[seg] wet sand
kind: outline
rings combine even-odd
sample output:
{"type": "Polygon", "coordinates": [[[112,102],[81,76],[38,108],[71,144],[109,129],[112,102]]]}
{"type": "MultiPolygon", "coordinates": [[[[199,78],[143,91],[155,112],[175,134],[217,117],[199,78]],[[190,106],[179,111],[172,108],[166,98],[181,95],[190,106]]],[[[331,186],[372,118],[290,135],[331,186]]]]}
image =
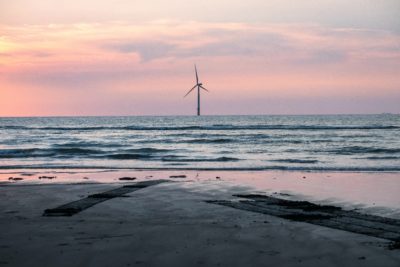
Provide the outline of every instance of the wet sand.
{"type": "MultiPolygon", "coordinates": [[[[2,230],[0,234],[0,266],[274,266],[399,266],[400,258],[400,250],[392,250],[388,248],[392,241],[325,227],[303,222],[297,222],[269,215],[214,204],[205,202],[211,200],[235,200],[233,195],[263,191],[219,178],[196,180],[188,174],[186,178],[172,178],[167,182],[150,186],[126,193],[123,197],[114,197],[101,202],[71,216],[43,216],[44,210],[58,207],[65,204],[127,185],[135,184],[136,182],[97,183],[83,182],[79,184],[60,184],[55,182],[59,177],[45,183],[38,184],[14,182],[5,182],[0,187],[0,224],[2,230]]],[[[279,197],[286,197],[288,191],[279,191],[279,197]]],[[[159,177],[148,177],[148,181],[159,177]]]]}

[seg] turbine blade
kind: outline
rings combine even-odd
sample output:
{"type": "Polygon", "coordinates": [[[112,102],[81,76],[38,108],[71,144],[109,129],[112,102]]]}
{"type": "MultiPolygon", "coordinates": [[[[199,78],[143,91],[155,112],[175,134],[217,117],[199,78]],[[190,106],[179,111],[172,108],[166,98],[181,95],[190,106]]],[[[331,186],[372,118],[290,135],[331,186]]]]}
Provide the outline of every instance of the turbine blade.
{"type": "Polygon", "coordinates": [[[200,87],[206,91],[209,92],[209,90],[205,88],[201,85],[200,87]]]}
{"type": "Polygon", "coordinates": [[[196,64],[195,63],[195,68],[196,80],[196,84],[200,83],[199,82],[197,70],[196,64]]]}
{"type": "Polygon", "coordinates": [[[197,86],[196,84],[194,87],[190,89],[186,95],[183,97],[186,97],[190,92],[191,94],[191,90],[192,92],[197,86]]]}

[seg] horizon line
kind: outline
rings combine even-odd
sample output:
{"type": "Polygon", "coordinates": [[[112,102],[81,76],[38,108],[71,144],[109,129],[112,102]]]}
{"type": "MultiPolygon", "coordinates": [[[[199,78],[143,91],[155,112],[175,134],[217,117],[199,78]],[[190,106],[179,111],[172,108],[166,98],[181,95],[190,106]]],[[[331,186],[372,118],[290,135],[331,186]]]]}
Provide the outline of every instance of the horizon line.
{"type": "MultiPolygon", "coordinates": [[[[384,112],[379,113],[308,113],[310,114],[305,113],[293,114],[294,113],[268,114],[205,114],[201,117],[208,117],[231,116],[322,116],[353,115],[395,115],[400,115],[400,113],[384,112]]],[[[63,118],[70,117],[68,118],[81,117],[198,117],[197,115],[193,115],[179,114],[173,115],[147,114],[145,115],[38,115],[28,116],[30,115],[24,116],[26,115],[18,116],[0,116],[0,119],[9,118],[63,118]]]]}

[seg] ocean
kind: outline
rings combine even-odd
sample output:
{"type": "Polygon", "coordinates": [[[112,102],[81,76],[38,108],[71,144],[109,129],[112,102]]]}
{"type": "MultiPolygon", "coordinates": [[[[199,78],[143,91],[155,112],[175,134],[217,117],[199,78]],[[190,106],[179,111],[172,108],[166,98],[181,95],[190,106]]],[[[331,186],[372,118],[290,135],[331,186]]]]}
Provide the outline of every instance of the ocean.
{"type": "Polygon", "coordinates": [[[382,114],[380,115],[355,115],[237,116],[143,116],[109,117],[52,117],[0,118],[0,169],[54,169],[58,168],[85,169],[144,169],[167,170],[179,169],[190,170],[289,170],[312,171],[400,171],[400,115],[382,114]]]}

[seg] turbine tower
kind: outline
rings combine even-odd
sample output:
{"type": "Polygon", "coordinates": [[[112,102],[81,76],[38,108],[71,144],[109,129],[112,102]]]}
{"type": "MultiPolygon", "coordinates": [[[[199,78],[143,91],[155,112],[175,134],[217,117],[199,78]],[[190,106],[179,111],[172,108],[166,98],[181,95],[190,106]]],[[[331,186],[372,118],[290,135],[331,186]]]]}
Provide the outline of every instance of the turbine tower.
{"type": "Polygon", "coordinates": [[[197,99],[198,97],[197,106],[197,116],[199,116],[201,115],[200,110],[200,89],[202,89],[208,92],[209,91],[205,88],[204,88],[202,83],[200,82],[199,81],[196,65],[195,66],[196,83],[197,84],[193,86],[184,97],[185,97],[189,94],[197,87],[197,99]]]}

